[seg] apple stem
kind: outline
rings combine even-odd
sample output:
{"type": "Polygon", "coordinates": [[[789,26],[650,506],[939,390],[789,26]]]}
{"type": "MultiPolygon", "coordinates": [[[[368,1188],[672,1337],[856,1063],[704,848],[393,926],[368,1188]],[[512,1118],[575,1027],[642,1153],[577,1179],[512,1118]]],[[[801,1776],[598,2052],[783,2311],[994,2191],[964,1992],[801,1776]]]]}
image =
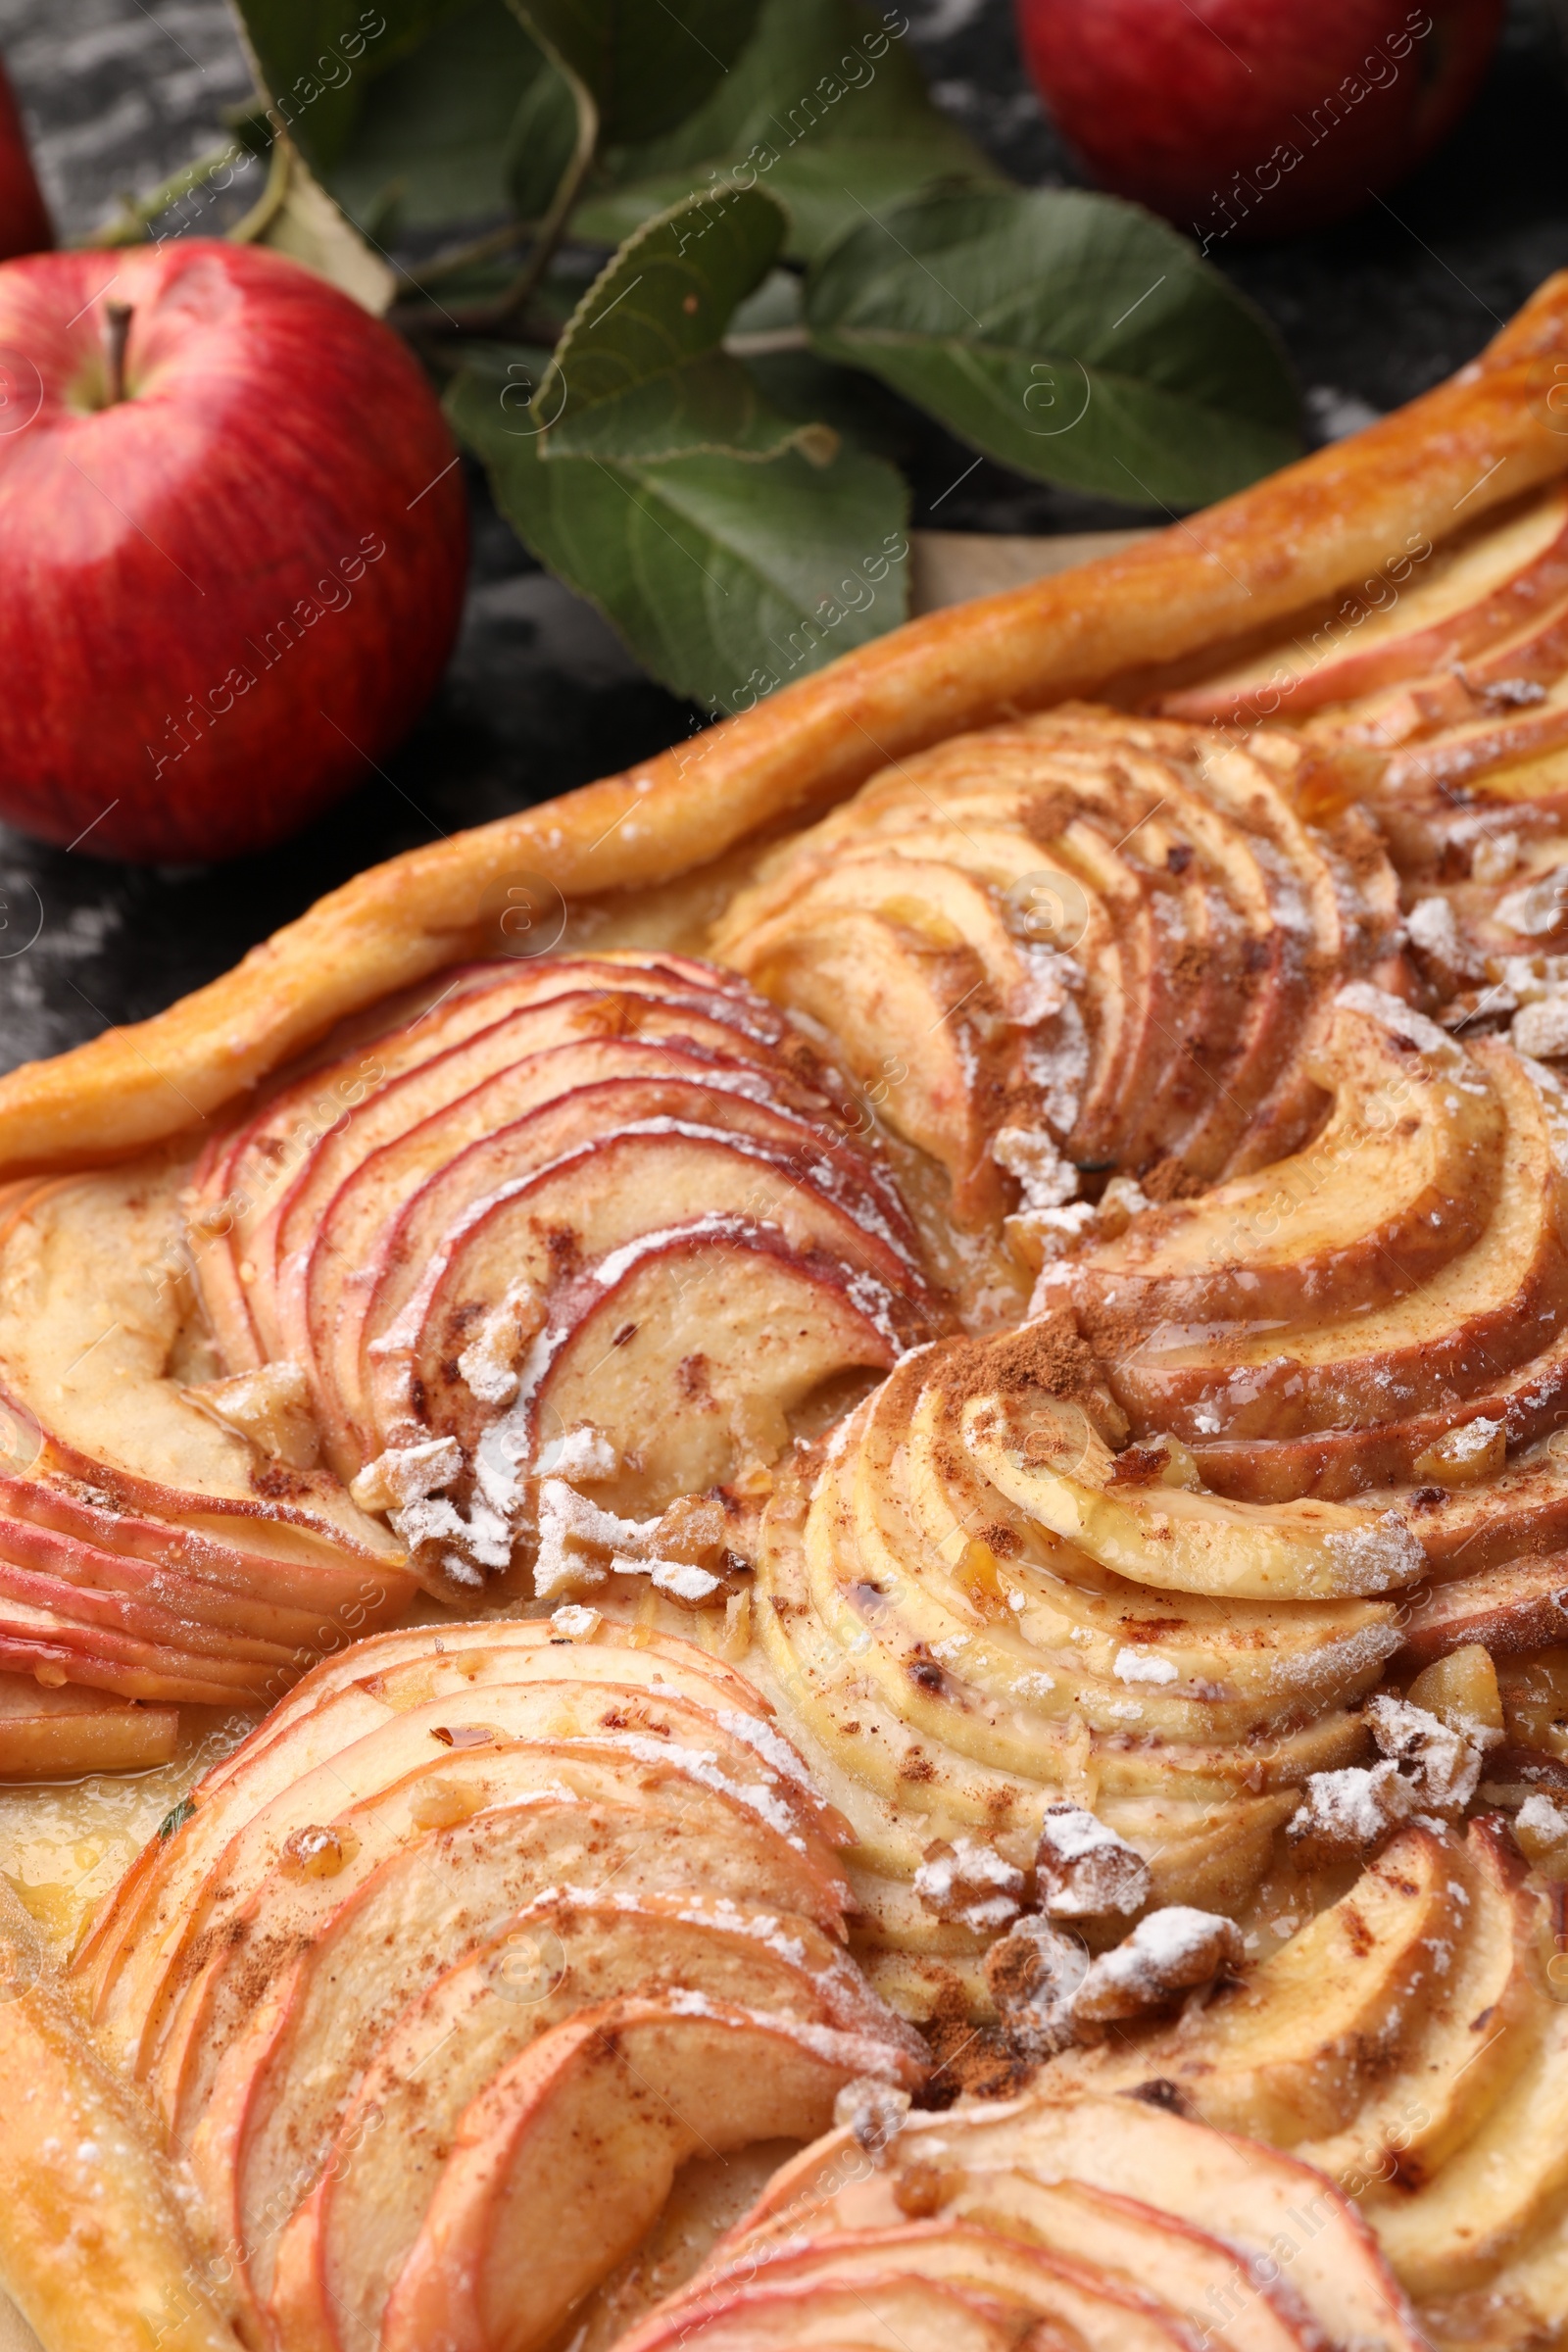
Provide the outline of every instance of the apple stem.
{"type": "Polygon", "coordinates": [[[121,302],[110,302],[105,304],[105,322],[104,337],[109,382],[110,405],[117,405],[125,399],[124,363],[127,340],[133,314],[133,306],[121,302]]]}

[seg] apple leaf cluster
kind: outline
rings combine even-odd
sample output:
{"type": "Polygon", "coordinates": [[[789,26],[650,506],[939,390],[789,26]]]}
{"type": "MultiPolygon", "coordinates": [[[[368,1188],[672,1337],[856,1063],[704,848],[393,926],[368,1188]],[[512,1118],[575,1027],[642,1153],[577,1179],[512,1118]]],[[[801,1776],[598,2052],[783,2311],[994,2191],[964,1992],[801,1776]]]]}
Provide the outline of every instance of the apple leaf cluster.
{"type": "Polygon", "coordinates": [[[1268,325],[1182,237],[1133,205],[1078,191],[1014,187],[932,103],[909,46],[906,15],[829,0],[382,0],[368,16],[355,0],[240,0],[260,82],[313,173],[368,240],[422,250],[488,220],[504,224],[405,270],[396,317],[445,383],[454,428],[486,465],[500,506],[533,553],[608,614],[654,676],[715,712],[733,710],[903,619],[907,488],[896,463],[922,410],[977,451],[1026,475],[1142,507],[1192,508],[1240,488],[1296,453],[1296,391],[1268,325]],[[312,61],[330,52],[339,17],[377,24],[349,78],[316,90],[312,61]]]}

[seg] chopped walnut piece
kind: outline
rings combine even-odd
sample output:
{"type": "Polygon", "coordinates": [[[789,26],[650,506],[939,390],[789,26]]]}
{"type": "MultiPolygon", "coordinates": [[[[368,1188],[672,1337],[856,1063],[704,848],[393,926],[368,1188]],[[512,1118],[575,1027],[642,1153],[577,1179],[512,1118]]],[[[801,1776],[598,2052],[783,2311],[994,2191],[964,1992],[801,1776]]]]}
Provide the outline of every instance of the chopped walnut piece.
{"type": "Polygon", "coordinates": [[[937,1840],[927,1846],[914,1878],[914,1889],[924,1907],[940,1918],[981,1931],[1005,1927],[1020,1911],[1025,1876],[990,1846],[960,1836],[956,1841],[937,1840]]]}
{"type": "Polygon", "coordinates": [[[1241,1932],[1229,1918],[1184,1905],[1171,1905],[1149,1914],[1118,1946],[1092,1961],[1073,2000],[1074,2022],[1096,2024],[1136,2017],[1165,2004],[1177,1995],[1208,1984],[1228,1968],[1240,1966],[1245,1953],[1241,1932]]]}
{"type": "Polygon", "coordinates": [[[252,1446],[261,1454],[293,1468],[308,1469],[319,1465],[319,1439],[312,1408],[308,1377],[300,1365],[290,1360],[278,1360],[237,1375],[180,1389],[181,1398],[252,1446]]]}
{"type": "Polygon", "coordinates": [[[1075,1937],[1060,1932],[1037,1915],[1018,1920],[1010,1932],[992,1946],[983,1965],[986,1982],[1007,2036],[1024,2056],[1038,2062],[1067,2047],[1074,2038],[1073,2014],[1075,1997],[1090,1966],[1086,1949],[1075,1937]]]}
{"type": "Polygon", "coordinates": [[[1309,1776],[1304,1786],[1303,1800],[1287,1825],[1287,1837],[1294,1856],[1307,1867],[1366,1853],[1417,1808],[1414,1787],[1394,1762],[1386,1759],[1371,1768],[1353,1767],[1309,1776]]]}
{"type": "Polygon", "coordinates": [[[1440,1717],[1397,1697],[1379,1695],[1369,1702],[1367,1712],[1380,1749],[1410,1774],[1415,1804],[1441,1812],[1461,1810],[1476,1792],[1485,1751],[1499,1741],[1502,1733],[1479,1722],[1463,1725],[1445,1723],[1440,1717]]]}
{"type": "Polygon", "coordinates": [[[1114,1912],[1129,1915],[1142,1909],[1149,1899],[1152,1886],[1148,1866],[1136,1850],[1091,1812],[1067,1803],[1054,1803],[1046,1809],[1036,1861],[1040,1907],[1054,1918],[1099,1918],[1114,1912]]]}

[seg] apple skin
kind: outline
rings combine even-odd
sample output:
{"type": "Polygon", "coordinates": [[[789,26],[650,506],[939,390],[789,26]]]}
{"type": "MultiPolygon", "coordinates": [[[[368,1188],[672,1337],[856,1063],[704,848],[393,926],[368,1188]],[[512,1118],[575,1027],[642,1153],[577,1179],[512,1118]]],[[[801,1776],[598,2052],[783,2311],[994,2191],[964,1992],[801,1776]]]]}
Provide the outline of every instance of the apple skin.
{"type": "Polygon", "coordinates": [[[1451,128],[1475,92],[1500,31],[1505,0],[1322,0],[1310,10],[1257,0],[1015,0],[1024,60],[1057,125],[1102,186],[1163,214],[1206,246],[1225,237],[1270,238],[1341,220],[1416,166],[1451,128]]]}
{"type": "Polygon", "coordinates": [[[0,64],[0,261],[52,248],[55,242],[53,224],[37,179],[22,116],[8,74],[0,64]]]}
{"type": "Polygon", "coordinates": [[[0,715],[0,817],[51,842],[143,861],[207,861],[264,848],[296,830],[388,754],[417,715],[441,675],[459,620],[466,564],[466,509],[453,444],[433,395],[399,338],[323,280],[269,252],[195,239],[155,249],[37,255],[0,268],[0,631],[14,687],[0,715]],[[122,401],[109,402],[106,300],[130,307],[122,401]]]}

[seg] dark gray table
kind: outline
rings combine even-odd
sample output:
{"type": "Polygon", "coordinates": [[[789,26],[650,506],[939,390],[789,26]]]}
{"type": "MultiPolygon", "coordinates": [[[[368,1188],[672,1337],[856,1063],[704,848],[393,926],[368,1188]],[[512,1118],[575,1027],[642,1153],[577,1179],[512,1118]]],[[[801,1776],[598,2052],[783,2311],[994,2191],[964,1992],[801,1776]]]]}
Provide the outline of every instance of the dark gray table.
{"type": "MultiPolygon", "coordinates": [[[[141,1018],[211,976],[347,874],[395,852],[539,800],[645,756],[686,732],[691,713],[639,675],[606,626],[536,569],[473,480],[473,576],[462,641],[441,696],[387,771],[282,851],[222,868],[142,870],[45,850],[0,828],[0,1068],[65,1048],[114,1021],[141,1018]]],[[[1568,92],[1559,52],[1540,0],[1515,0],[1504,45],[1474,113],[1427,168],[1350,225],[1283,246],[1218,249],[1215,258],[1276,321],[1301,376],[1309,429],[1329,437],[1423,390],[1469,358],[1544,276],[1568,263],[1568,92]]],[[[148,186],[221,135],[221,110],[244,95],[248,78],[221,0],[0,0],[0,42],[35,132],[43,176],[64,233],[84,233],[109,213],[119,190],[148,186]]],[[[1012,38],[1009,0],[905,0],[940,100],[1021,180],[1061,182],[1074,176],[1023,79],[1012,38]]],[[[1127,524],[1141,515],[1022,481],[986,462],[951,492],[968,460],[939,431],[911,418],[906,461],[915,488],[915,519],[953,529],[1047,532],[1127,524]]]]}

